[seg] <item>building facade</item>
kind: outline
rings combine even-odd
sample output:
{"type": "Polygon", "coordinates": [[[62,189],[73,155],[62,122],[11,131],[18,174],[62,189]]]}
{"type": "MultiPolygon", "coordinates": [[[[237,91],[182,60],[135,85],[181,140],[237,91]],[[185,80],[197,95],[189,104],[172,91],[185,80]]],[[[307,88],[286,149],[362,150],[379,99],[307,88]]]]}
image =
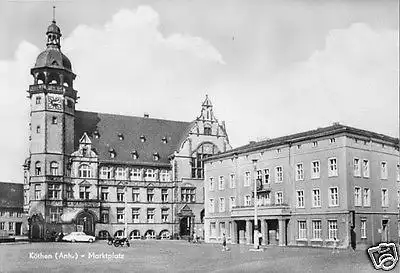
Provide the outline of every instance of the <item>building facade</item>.
{"type": "Polygon", "coordinates": [[[399,139],[338,124],[324,128],[249,144],[206,159],[205,204],[205,238],[207,242],[219,241],[224,232],[231,242],[247,244],[253,243],[254,222],[254,183],[256,183],[258,220],[256,226],[262,236],[262,244],[283,245],[316,246],[328,247],[333,245],[335,238],[342,248],[349,247],[353,241],[359,247],[365,247],[383,241],[397,241],[399,237],[400,172],[399,157],[399,139]]]}
{"type": "Polygon", "coordinates": [[[78,98],[74,85],[75,75],[70,61],[61,51],[60,43],[61,31],[54,20],[47,30],[47,47],[37,58],[35,66],[31,70],[33,84],[29,86],[28,95],[31,104],[30,139],[30,151],[24,165],[25,187],[25,209],[29,212],[30,234],[32,239],[45,239],[55,232],[67,233],[78,230],[100,237],[115,236],[129,236],[134,239],[145,238],[157,238],[184,237],[194,233],[203,233],[204,201],[203,185],[204,177],[203,158],[231,149],[224,123],[217,120],[213,113],[213,105],[208,97],[202,102],[200,115],[193,122],[187,122],[155,119],[148,116],[137,117],[79,111],[74,108],[78,98]]]}
{"type": "Polygon", "coordinates": [[[27,217],[23,210],[23,184],[19,183],[12,183],[0,182],[0,230],[3,235],[14,236],[26,235],[28,228],[27,217]]]}

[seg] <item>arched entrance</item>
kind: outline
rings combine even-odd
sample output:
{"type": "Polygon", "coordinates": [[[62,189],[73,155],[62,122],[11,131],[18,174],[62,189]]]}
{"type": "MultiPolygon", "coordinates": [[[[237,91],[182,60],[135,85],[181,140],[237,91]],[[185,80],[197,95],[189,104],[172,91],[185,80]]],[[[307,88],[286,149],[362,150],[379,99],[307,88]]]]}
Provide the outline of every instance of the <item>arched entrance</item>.
{"type": "Polygon", "coordinates": [[[180,236],[188,236],[190,235],[191,227],[191,217],[189,216],[185,216],[180,219],[180,236]]]}
{"type": "Polygon", "coordinates": [[[90,235],[95,236],[95,217],[93,213],[89,211],[81,211],[76,217],[77,232],[78,231],[82,231],[87,234],[90,235]]]}
{"type": "Polygon", "coordinates": [[[44,238],[44,226],[43,217],[42,219],[41,215],[35,214],[28,218],[28,222],[30,227],[30,239],[35,240],[40,240],[44,238]]]}

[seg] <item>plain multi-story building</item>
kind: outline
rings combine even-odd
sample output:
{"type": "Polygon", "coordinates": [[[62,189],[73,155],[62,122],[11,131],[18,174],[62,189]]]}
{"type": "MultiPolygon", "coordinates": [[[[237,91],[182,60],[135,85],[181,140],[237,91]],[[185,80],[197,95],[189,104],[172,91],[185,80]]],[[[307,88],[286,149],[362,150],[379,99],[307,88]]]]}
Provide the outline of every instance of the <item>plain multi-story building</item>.
{"type": "Polygon", "coordinates": [[[14,236],[22,235],[26,234],[28,229],[27,216],[23,210],[23,184],[19,183],[0,182],[0,230],[2,234],[14,236]]]}
{"type": "Polygon", "coordinates": [[[332,246],[335,238],[339,241],[339,247],[348,247],[353,239],[360,248],[383,241],[397,241],[399,237],[400,172],[399,157],[399,139],[372,132],[337,124],[331,126],[287,136],[256,142],[207,158],[205,164],[206,173],[205,188],[205,238],[207,242],[219,241],[224,232],[232,243],[252,243],[254,227],[254,183],[257,183],[257,197],[258,229],[262,235],[262,244],[268,244],[310,246],[332,246]]]}
{"type": "Polygon", "coordinates": [[[217,120],[213,113],[213,107],[208,97],[202,102],[200,115],[191,122],[174,121],[151,118],[146,114],[142,117],[127,116],[80,111],[74,109],[78,98],[74,85],[75,76],[70,60],[61,52],[60,43],[61,32],[54,20],[47,30],[47,47],[37,58],[35,65],[31,70],[33,84],[29,86],[28,95],[30,102],[30,142],[29,156],[24,164],[25,184],[25,209],[29,212],[30,232],[31,239],[45,239],[55,232],[67,233],[78,230],[100,237],[128,235],[132,238],[168,238],[172,235],[179,237],[187,236],[194,232],[203,234],[204,203],[203,186],[204,177],[203,158],[230,149],[224,123],[217,120]]]}

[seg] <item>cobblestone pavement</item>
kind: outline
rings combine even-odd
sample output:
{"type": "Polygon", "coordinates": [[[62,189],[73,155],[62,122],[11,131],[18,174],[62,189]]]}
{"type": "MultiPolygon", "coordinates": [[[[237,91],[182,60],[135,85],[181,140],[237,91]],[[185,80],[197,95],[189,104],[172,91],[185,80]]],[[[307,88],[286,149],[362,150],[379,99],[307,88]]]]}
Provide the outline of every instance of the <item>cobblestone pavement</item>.
{"type": "MultiPolygon", "coordinates": [[[[331,249],[283,247],[267,247],[264,252],[249,252],[250,246],[234,245],[229,245],[229,251],[221,251],[221,245],[213,244],[191,244],[185,241],[134,241],[130,248],[125,247],[121,248],[110,246],[104,241],[99,241],[92,244],[86,243],[31,243],[8,245],[0,245],[0,272],[90,272],[191,272],[288,272],[292,273],[301,272],[375,272],[365,251],[357,251],[343,250],[333,255],[331,249]]],[[[393,271],[399,270],[399,264],[393,271]]]]}

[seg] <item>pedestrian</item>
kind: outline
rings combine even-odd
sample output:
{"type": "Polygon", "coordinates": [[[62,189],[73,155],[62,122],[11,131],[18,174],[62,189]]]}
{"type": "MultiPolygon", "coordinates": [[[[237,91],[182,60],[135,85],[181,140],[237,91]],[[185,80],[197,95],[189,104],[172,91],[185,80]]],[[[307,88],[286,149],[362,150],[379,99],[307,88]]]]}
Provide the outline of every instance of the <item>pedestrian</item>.
{"type": "Polygon", "coordinates": [[[223,234],[222,240],[222,244],[223,246],[222,251],[226,251],[227,250],[226,243],[226,237],[224,232],[223,234]]]}
{"type": "Polygon", "coordinates": [[[334,237],[333,245],[333,249],[332,253],[334,254],[335,253],[339,253],[338,248],[338,241],[336,237],[334,237]]]}

